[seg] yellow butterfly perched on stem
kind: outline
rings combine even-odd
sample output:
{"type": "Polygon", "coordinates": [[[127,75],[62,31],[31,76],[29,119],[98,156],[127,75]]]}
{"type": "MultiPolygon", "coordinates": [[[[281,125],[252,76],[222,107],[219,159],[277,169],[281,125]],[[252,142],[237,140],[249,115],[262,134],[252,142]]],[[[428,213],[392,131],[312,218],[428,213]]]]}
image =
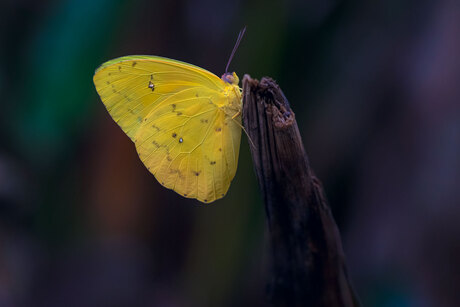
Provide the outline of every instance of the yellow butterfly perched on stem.
{"type": "Polygon", "coordinates": [[[194,198],[205,203],[212,202],[226,195],[237,168],[241,134],[241,117],[242,101],[237,74],[228,72],[228,67],[244,33],[244,28],[240,33],[227,65],[226,71],[221,78],[202,68],[184,62],[156,56],[127,56],[114,59],[103,64],[96,70],[93,79],[98,94],[112,117],[135,144],[139,157],[147,168],[162,185],[188,198],[194,198]]]}

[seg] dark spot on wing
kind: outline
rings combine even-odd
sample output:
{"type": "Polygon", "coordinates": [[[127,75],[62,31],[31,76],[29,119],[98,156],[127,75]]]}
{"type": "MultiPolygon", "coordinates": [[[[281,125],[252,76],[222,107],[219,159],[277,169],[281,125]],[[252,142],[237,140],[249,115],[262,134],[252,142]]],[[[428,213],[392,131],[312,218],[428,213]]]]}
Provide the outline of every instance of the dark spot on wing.
{"type": "Polygon", "coordinates": [[[118,66],[118,69],[121,73],[121,66],[118,66]]]}
{"type": "Polygon", "coordinates": [[[174,138],[178,135],[176,133],[172,133],[172,137],[174,138]]]}
{"type": "Polygon", "coordinates": [[[203,123],[203,124],[208,123],[208,119],[201,119],[200,122],[203,123]]]}
{"type": "Polygon", "coordinates": [[[220,132],[222,130],[221,127],[217,127],[215,130],[216,132],[220,132]]]}
{"type": "Polygon", "coordinates": [[[192,171],[195,176],[199,176],[201,172],[202,171],[192,171]]]}
{"type": "Polygon", "coordinates": [[[176,108],[176,104],[172,104],[171,107],[172,105],[172,111],[174,112],[176,108]]]}
{"type": "Polygon", "coordinates": [[[217,149],[221,152],[222,150],[222,148],[217,149]]]}
{"type": "Polygon", "coordinates": [[[215,165],[216,163],[216,161],[210,161],[210,165],[215,165]]]}
{"type": "Polygon", "coordinates": [[[182,112],[177,112],[178,117],[179,116],[182,115],[182,112]]]}
{"type": "Polygon", "coordinates": [[[150,75],[150,80],[153,80],[153,75],[150,75]]]}
{"type": "Polygon", "coordinates": [[[108,81],[106,81],[106,84],[109,85],[111,83],[108,81]]]}
{"type": "Polygon", "coordinates": [[[197,93],[196,92],[195,97],[199,97],[199,94],[197,93]]]}
{"type": "Polygon", "coordinates": [[[160,146],[155,140],[151,142],[153,143],[152,144],[157,148],[161,147],[160,146]]]}
{"type": "Polygon", "coordinates": [[[172,161],[172,159],[168,154],[167,159],[168,161],[172,161]]]}
{"type": "Polygon", "coordinates": [[[132,67],[135,67],[137,63],[137,62],[134,61],[132,64],[132,67]]]}
{"type": "Polygon", "coordinates": [[[152,91],[153,92],[155,88],[154,83],[153,85],[152,81],[149,81],[148,89],[149,87],[152,91]]]}

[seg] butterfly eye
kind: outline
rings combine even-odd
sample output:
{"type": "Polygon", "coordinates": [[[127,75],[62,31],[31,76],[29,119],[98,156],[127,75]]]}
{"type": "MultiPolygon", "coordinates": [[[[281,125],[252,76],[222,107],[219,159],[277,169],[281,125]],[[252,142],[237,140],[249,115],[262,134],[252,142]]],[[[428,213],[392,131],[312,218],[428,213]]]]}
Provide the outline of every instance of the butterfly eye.
{"type": "Polygon", "coordinates": [[[232,73],[225,73],[223,74],[221,79],[226,82],[231,84],[234,83],[235,79],[232,73]]]}

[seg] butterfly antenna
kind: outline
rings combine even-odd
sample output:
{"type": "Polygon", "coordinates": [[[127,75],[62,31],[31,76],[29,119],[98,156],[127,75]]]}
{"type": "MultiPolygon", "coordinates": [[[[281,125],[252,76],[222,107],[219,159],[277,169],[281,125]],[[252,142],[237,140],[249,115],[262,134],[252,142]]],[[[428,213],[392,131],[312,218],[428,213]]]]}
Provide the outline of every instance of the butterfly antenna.
{"type": "Polygon", "coordinates": [[[239,33],[237,40],[229,58],[228,62],[225,69],[225,73],[229,72],[228,71],[228,68],[231,62],[236,51],[237,50],[242,39],[246,30],[246,25],[239,33]]]}

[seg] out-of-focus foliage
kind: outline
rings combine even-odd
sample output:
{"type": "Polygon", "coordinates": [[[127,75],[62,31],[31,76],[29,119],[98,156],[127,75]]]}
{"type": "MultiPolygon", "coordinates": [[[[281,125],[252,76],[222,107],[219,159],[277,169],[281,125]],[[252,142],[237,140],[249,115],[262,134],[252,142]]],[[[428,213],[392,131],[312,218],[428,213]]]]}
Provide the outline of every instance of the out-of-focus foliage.
{"type": "Polygon", "coordinates": [[[192,63],[221,75],[238,32],[245,24],[248,30],[231,66],[241,78],[245,72],[259,78],[267,74],[278,81],[296,113],[312,167],[325,186],[332,210],[341,230],[352,278],[364,306],[458,306],[460,299],[456,288],[460,281],[460,209],[458,205],[460,186],[460,66],[457,58],[460,53],[460,5],[458,1],[284,1],[128,1],[88,0],[34,1],[4,1],[0,6],[0,91],[2,95],[0,119],[0,306],[135,306],[256,306],[264,303],[265,281],[268,277],[263,205],[252,169],[247,140],[243,139],[237,174],[226,198],[206,207],[161,187],[139,161],[133,144],[107,114],[94,89],[91,77],[99,64],[117,56],[136,54],[160,55],[192,63]]]}

